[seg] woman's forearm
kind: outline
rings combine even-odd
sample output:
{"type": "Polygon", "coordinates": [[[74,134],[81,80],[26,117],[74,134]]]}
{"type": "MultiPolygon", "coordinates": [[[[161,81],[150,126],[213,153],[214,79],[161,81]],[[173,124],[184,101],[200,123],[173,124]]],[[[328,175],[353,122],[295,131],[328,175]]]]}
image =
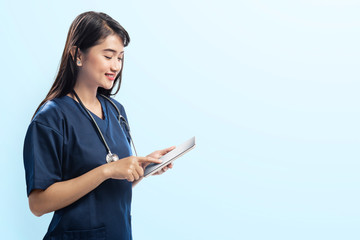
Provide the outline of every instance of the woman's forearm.
{"type": "Polygon", "coordinates": [[[97,167],[78,177],[65,181],[57,182],[49,186],[46,190],[36,189],[29,195],[29,202],[30,208],[34,215],[40,216],[46,213],[54,211],[60,209],[69,205],[76,201],[94,189],[104,181],[108,179],[106,165],[102,165],[97,167]]]}

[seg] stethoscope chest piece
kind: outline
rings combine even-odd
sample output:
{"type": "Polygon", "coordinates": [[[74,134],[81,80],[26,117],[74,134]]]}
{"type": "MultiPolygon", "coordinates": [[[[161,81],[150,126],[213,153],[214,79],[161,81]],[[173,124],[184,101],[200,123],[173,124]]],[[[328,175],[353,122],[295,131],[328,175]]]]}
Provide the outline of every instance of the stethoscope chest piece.
{"type": "Polygon", "coordinates": [[[109,153],[106,155],[106,159],[107,163],[113,162],[119,160],[119,158],[117,154],[109,153]]]}

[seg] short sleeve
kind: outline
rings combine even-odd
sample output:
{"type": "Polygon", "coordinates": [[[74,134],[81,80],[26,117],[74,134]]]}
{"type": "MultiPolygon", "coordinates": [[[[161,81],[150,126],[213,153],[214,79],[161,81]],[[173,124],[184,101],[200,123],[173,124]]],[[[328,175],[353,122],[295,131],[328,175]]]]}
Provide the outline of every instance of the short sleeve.
{"type": "Polygon", "coordinates": [[[43,123],[36,121],[32,121],[29,126],[25,136],[23,152],[23,156],[26,180],[27,188],[27,197],[33,189],[42,189],[44,190],[54,183],[62,179],[61,163],[63,144],[63,136],[59,132],[43,123]]]}

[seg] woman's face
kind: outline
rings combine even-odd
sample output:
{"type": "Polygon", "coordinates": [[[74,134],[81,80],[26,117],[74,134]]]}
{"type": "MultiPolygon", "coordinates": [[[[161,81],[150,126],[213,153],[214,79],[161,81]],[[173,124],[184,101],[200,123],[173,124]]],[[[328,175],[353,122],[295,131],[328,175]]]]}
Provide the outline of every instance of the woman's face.
{"type": "Polygon", "coordinates": [[[78,77],[78,81],[83,81],[87,86],[92,87],[101,87],[105,89],[110,89],[113,85],[115,79],[122,67],[123,62],[124,46],[121,39],[118,35],[108,35],[102,43],[89,48],[87,54],[80,54],[81,64],[78,77]]]}

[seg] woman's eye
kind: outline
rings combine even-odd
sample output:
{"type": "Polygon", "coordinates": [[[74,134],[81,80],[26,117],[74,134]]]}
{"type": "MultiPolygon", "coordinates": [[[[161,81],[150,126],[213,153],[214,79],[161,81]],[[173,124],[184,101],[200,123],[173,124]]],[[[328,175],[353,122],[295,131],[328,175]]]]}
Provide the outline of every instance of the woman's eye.
{"type": "MultiPolygon", "coordinates": [[[[104,57],[108,59],[112,59],[112,57],[104,56],[104,57]]],[[[119,61],[122,61],[124,59],[122,58],[118,58],[119,61]]]]}

